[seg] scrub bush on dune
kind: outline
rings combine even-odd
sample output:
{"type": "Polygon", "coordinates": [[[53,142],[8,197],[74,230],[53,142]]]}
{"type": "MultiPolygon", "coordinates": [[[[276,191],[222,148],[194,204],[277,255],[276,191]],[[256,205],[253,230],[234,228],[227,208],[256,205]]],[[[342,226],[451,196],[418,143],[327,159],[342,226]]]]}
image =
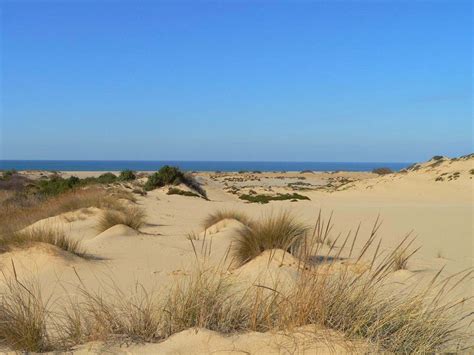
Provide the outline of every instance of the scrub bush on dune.
{"type": "Polygon", "coordinates": [[[182,172],[179,168],[171,166],[165,165],[158,171],[149,176],[147,181],[144,186],[144,189],[148,191],[161,187],[168,185],[177,185],[182,183],[198,193],[203,197],[207,199],[206,191],[202,188],[201,184],[196,180],[192,174],[182,172]]]}

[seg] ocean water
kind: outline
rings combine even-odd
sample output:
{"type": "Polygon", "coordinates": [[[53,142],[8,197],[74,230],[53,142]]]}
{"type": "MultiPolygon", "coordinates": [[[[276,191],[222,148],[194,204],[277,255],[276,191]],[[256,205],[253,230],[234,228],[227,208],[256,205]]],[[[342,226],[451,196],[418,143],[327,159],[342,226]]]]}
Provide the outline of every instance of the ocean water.
{"type": "Polygon", "coordinates": [[[14,169],[19,170],[71,171],[117,171],[128,169],[139,171],[155,171],[164,165],[168,165],[177,166],[186,171],[239,171],[243,170],[250,171],[300,171],[304,170],[321,171],[370,171],[376,168],[383,167],[387,167],[395,171],[402,169],[410,165],[412,163],[388,162],[300,162],[254,161],[117,161],[60,160],[0,160],[0,170],[14,169]]]}

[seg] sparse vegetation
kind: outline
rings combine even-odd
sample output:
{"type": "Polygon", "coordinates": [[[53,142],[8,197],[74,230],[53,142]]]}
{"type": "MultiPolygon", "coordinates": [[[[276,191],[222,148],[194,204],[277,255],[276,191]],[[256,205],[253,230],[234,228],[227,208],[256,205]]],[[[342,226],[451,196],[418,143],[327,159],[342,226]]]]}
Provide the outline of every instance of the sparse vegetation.
{"type": "Polygon", "coordinates": [[[408,246],[402,249],[401,248],[392,253],[392,259],[393,267],[394,271],[403,270],[407,269],[408,262],[411,257],[419,250],[417,249],[411,252],[408,252],[408,246]]]}
{"type": "Polygon", "coordinates": [[[390,168],[384,167],[380,167],[382,168],[377,168],[372,170],[372,174],[373,173],[380,175],[392,174],[393,172],[390,168]]]}
{"type": "Polygon", "coordinates": [[[102,232],[116,225],[121,224],[125,225],[137,231],[144,225],[146,216],[144,210],[138,207],[135,206],[131,207],[126,207],[118,210],[114,210],[110,209],[103,212],[102,216],[100,217],[99,222],[97,227],[98,231],[102,232]]]}
{"type": "Polygon", "coordinates": [[[284,194],[279,194],[273,195],[268,195],[262,194],[258,195],[252,194],[243,194],[239,196],[240,199],[245,200],[252,203],[260,203],[265,204],[271,201],[294,200],[310,200],[310,198],[306,196],[296,193],[288,194],[290,193],[284,194]]]}
{"type": "Polygon", "coordinates": [[[180,189],[178,188],[172,187],[168,190],[167,194],[170,195],[179,195],[193,197],[198,197],[200,198],[201,196],[193,192],[180,189]]]}
{"type": "Polygon", "coordinates": [[[86,187],[90,185],[111,184],[117,182],[118,180],[117,176],[111,173],[105,173],[97,177],[88,177],[81,179],[75,176],[72,176],[68,178],[64,178],[55,173],[48,179],[43,179],[36,181],[29,180],[25,187],[27,187],[27,192],[33,193],[38,195],[51,196],[56,196],[72,190],[75,190],[86,187]]]}
{"type": "Polygon", "coordinates": [[[236,210],[220,210],[215,212],[208,215],[205,219],[202,224],[205,230],[219,222],[225,219],[233,219],[241,223],[246,226],[250,226],[254,224],[254,221],[244,213],[236,210]]]}
{"type": "Polygon", "coordinates": [[[11,170],[6,170],[2,171],[2,179],[8,179],[13,176],[17,174],[18,172],[14,169],[9,169],[11,170]]]}
{"type": "MultiPolygon", "coordinates": [[[[245,287],[229,273],[207,267],[200,263],[191,277],[179,279],[164,296],[137,285],[132,295],[125,294],[113,283],[104,283],[101,289],[91,293],[81,280],[79,287],[80,300],[69,298],[61,311],[52,312],[48,301],[42,298],[39,284],[18,280],[16,270],[12,279],[5,276],[7,288],[0,300],[0,338],[8,348],[23,351],[41,351],[66,350],[77,344],[90,341],[120,340],[124,342],[159,342],[185,329],[200,327],[227,334],[254,331],[261,332],[279,330],[288,331],[304,325],[315,325],[338,331],[350,340],[363,340],[372,347],[372,352],[407,353],[437,353],[462,350],[469,336],[459,329],[459,319],[468,317],[461,302],[441,302],[444,294],[464,280],[469,280],[471,271],[439,281],[439,273],[425,289],[402,292],[387,292],[385,280],[393,269],[394,255],[407,250],[411,242],[405,244],[406,238],[389,256],[381,257],[378,246],[371,256],[367,253],[376,240],[377,224],[359,253],[343,263],[336,258],[326,258],[323,266],[310,262],[312,255],[317,254],[318,246],[310,243],[313,238],[324,240],[332,226],[319,218],[313,233],[305,233],[306,228],[288,216],[279,215],[274,218],[266,218],[257,224],[262,228],[266,224],[265,235],[274,240],[281,239],[276,248],[288,248],[295,236],[300,244],[298,256],[302,263],[293,266],[297,275],[286,290],[279,288],[277,279],[274,285],[253,284],[245,287]],[[371,261],[367,267],[355,272],[353,268],[364,256],[371,261]],[[299,239],[302,232],[307,238],[299,239]]],[[[348,236],[342,245],[354,245],[348,236]]]]}
{"type": "Polygon", "coordinates": [[[234,244],[234,254],[238,263],[243,264],[254,258],[266,250],[277,249],[281,249],[292,253],[296,253],[305,236],[307,231],[307,227],[296,221],[294,217],[286,212],[275,215],[271,215],[260,221],[253,223],[249,226],[243,226],[237,230],[236,242],[234,244]]]}

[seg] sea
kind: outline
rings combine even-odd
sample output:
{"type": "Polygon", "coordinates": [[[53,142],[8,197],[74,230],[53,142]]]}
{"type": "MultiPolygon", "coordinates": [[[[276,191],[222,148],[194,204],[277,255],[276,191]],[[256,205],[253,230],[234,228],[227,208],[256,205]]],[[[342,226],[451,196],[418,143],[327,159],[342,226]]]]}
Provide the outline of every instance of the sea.
{"type": "Polygon", "coordinates": [[[273,161],[140,161],[136,160],[132,161],[122,160],[0,160],[0,170],[5,170],[14,169],[19,171],[28,170],[61,171],[119,171],[127,169],[138,171],[155,171],[166,165],[176,166],[186,171],[220,171],[224,172],[243,171],[281,172],[288,171],[301,171],[305,170],[318,171],[370,171],[376,168],[385,167],[397,171],[412,164],[409,162],[295,162],[273,161]]]}

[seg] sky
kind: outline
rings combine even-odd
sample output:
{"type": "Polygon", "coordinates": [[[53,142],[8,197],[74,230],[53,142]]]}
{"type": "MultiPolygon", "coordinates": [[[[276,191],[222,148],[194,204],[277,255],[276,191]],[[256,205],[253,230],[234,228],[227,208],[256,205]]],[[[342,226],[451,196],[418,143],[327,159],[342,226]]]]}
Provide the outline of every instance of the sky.
{"type": "Polygon", "coordinates": [[[409,162],[426,160],[435,155],[457,156],[473,152],[472,47],[472,1],[382,1],[144,1],[85,0],[61,1],[3,1],[0,6],[1,54],[0,159],[127,160],[191,160],[409,162]]]}

